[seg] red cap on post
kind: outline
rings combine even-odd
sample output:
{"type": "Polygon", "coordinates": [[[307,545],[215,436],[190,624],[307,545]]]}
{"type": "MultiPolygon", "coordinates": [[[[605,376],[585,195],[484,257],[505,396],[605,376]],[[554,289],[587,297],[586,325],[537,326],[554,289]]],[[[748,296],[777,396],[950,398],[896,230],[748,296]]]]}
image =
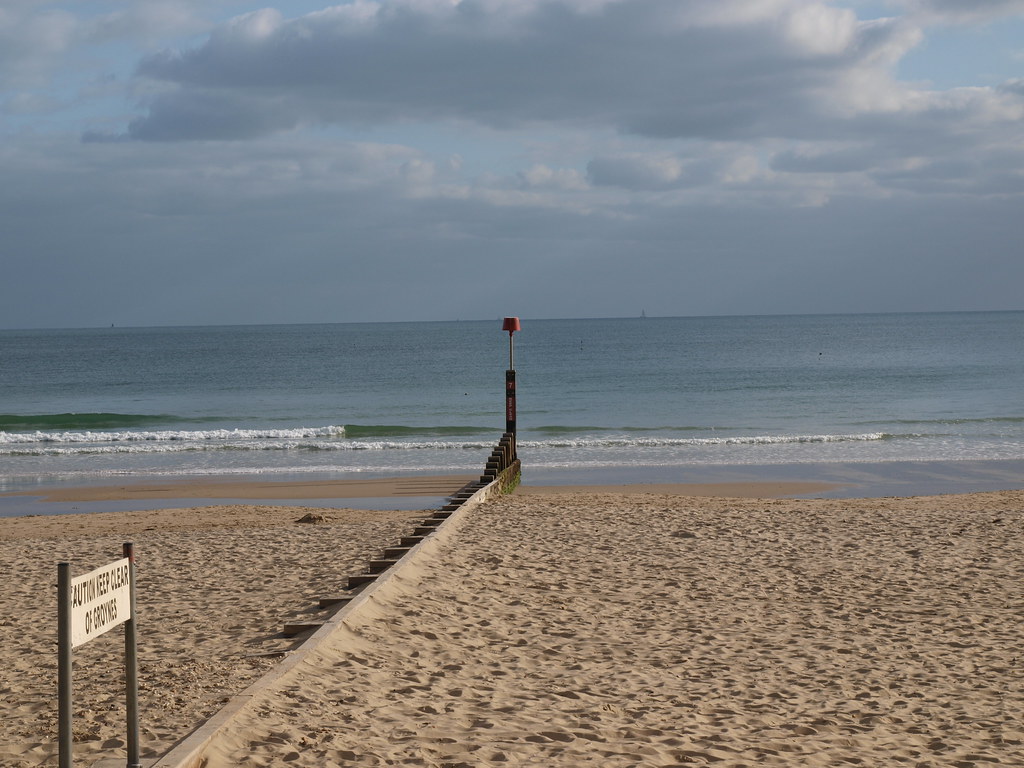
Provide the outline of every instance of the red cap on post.
{"type": "Polygon", "coordinates": [[[502,330],[511,333],[521,330],[521,325],[518,317],[504,317],[502,330]]]}

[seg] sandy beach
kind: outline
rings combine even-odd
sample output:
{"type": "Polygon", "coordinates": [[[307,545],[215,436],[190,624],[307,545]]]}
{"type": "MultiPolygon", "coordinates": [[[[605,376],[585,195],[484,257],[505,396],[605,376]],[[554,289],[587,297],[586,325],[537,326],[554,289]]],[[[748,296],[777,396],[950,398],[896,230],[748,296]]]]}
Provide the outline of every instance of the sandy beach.
{"type": "MultiPolygon", "coordinates": [[[[473,509],[445,542],[400,575],[240,715],[207,752],[208,766],[502,766],[850,765],[968,766],[1024,764],[1024,676],[1020,652],[1024,632],[1024,491],[881,499],[805,500],[681,495],[647,492],[518,492],[473,509]]],[[[313,613],[316,600],[403,533],[413,513],[332,510],[322,524],[296,523],[304,512],[295,508],[231,506],[177,511],[0,519],[0,556],[15,575],[2,599],[0,629],[4,650],[0,765],[55,765],[54,645],[51,590],[56,561],[69,558],[88,567],[116,558],[122,541],[134,540],[139,553],[140,612],[144,755],[157,756],[271,666],[295,641],[279,636],[283,620],[313,613]]],[[[117,674],[99,674],[119,652],[117,632],[81,648],[76,658],[76,757],[123,756],[123,715],[117,674]]]]}

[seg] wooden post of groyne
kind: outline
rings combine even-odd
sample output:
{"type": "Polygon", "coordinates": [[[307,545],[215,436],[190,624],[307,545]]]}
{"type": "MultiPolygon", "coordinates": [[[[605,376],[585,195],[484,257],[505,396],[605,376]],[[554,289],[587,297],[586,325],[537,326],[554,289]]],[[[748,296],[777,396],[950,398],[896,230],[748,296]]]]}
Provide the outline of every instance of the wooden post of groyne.
{"type": "Polygon", "coordinates": [[[522,328],[518,317],[506,317],[503,321],[502,330],[509,332],[509,366],[506,372],[506,434],[513,435],[513,447],[514,445],[514,436],[516,432],[516,378],[514,366],[514,345],[513,334],[522,328]]]}

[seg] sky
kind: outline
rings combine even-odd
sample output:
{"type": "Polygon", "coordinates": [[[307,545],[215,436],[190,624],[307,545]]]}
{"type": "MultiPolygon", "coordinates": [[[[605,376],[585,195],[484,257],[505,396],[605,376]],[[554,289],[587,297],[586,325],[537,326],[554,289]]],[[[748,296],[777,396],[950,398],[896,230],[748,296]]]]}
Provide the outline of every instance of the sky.
{"type": "Polygon", "coordinates": [[[21,328],[533,318],[1000,310],[1024,308],[1024,0],[357,0],[353,2],[202,0],[0,0],[0,328],[21,328]]]}

